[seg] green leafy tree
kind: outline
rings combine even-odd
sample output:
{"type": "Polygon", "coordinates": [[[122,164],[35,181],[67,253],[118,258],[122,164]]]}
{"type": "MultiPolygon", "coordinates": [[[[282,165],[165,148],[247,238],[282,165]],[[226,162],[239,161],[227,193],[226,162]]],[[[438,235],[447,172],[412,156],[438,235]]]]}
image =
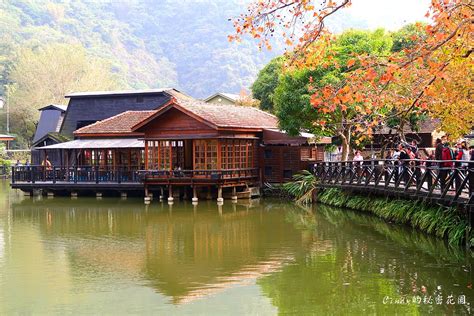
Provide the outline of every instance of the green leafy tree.
{"type": "Polygon", "coordinates": [[[284,61],[284,57],[277,57],[270,61],[259,73],[256,79],[251,88],[253,96],[260,101],[260,109],[268,111],[273,112],[274,108],[273,95],[275,90],[278,85],[279,77],[282,72],[282,68],[284,61]]]}
{"type": "Polygon", "coordinates": [[[420,27],[419,23],[417,24],[409,24],[404,26],[398,30],[392,33],[391,36],[393,40],[393,45],[391,51],[394,52],[399,52],[405,49],[411,48],[418,42],[426,37],[426,33],[424,28],[420,27]]]}
{"type": "Polygon", "coordinates": [[[321,108],[316,108],[312,99],[313,89],[331,86],[336,87],[341,84],[345,72],[351,67],[350,62],[353,54],[366,54],[383,55],[390,51],[392,44],[391,37],[382,29],[371,32],[350,30],[340,35],[333,45],[328,47],[326,52],[325,61],[311,68],[305,68],[288,72],[281,76],[274,95],[275,109],[282,129],[292,134],[297,134],[302,130],[311,132],[317,135],[337,135],[341,140],[343,152],[341,157],[346,160],[350,151],[351,144],[358,146],[365,140],[366,136],[358,131],[357,125],[360,120],[370,120],[375,119],[368,113],[361,114],[360,107],[357,96],[343,104],[327,104],[321,108]],[[332,107],[331,112],[325,109],[332,107]],[[343,67],[334,65],[350,65],[343,67]]]}

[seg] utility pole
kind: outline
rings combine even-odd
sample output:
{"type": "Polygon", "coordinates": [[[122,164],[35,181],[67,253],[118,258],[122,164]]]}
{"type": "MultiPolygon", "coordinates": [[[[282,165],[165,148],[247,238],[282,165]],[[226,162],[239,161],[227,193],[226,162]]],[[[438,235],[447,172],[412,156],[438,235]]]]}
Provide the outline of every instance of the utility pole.
{"type": "MultiPolygon", "coordinates": [[[[0,109],[3,109],[5,105],[5,101],[3,96],[0,96],[0,109]]],[[[9,121],[8,116],[7,114],[7,135],[8,133],[8,129],[9,131],[8,125],[9,121]]]]}
{"type": "Polygon", "coordinates": [[[5,102],[6,114],[6,123],[7,135],[10,135],[10,128],[9,111],[9,107],[8,102],[5,102]]]}
{"type": "Polygon", "coordinates": [[[3,109],[5,106],[6,116],[6,134],[10,135],[10,127],[9,108],[8,103],[6,100],[5,96],[0,96],[0,109],[3,109]]]}

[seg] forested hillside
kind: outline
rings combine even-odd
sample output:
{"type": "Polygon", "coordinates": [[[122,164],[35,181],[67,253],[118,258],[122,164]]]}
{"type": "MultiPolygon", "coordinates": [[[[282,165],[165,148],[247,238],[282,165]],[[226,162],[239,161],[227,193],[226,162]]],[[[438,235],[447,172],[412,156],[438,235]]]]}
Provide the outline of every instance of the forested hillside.
{"type": "MultiPolygon", "coordinates": [[[[64,0],[0,0],[0,95],[7,99],[10,109],[10,131],[18,136],[14,148],[30,147],[39,114],[37,109],[49,103],[67,103],[63,96],[71,91],[156,88],[163,87],[175,87],[194,97],[203,98],[217,91],[238,93],[242,89],[249,89],[260,68],[281,50],[259,52],[253,42],[229,43],[226,37],[234,31],[228,19],[240,13],[246,1],[239,0],[217,1],[134,0],[120,1],[64,0]]],[[[0,133],[6,132],[6,111],[0,111],[0,133]]]]}
{"type": "Polygon", "coordinates": [[[218,1],[137,0],[131,1],[50,0],[1,0],[0,5],[0,55],[2,88],[9,79],[9,68],[19,48],[42,46],[57,42],[71,44],[79,44],[85,47],[88,53],[106,60],[111,63],[123,86],[131,88],[150,88],[168,86],[176,86],[194,97],[204,97],[216,91],[238,92],[242,87],[249,87],[260,67],[271,58],[272,53],[259,53],[253,44],[245,43],[237,45],[228,43],[227,35],[232,32],[232,27],[228,20],[242,9],[244,2],[238,0],[218,1]]]}

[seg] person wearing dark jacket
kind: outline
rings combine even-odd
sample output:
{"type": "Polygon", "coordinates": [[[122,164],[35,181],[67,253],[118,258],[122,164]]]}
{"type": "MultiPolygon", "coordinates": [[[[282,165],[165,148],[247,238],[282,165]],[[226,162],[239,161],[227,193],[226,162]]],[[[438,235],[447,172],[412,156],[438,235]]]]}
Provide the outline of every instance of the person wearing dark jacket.
{"type": "Polygon", "coordinates": [[[446,136],[443,136],[442,139],[437,138],[436,141],[435,156],[435,160],[442,160],[442,152],[444,145],[444,144],[446,141],[446,136]]]}
{"type": "Polygon", "coordinates": [[[409,178],[408,169],[409,161],[411,158],[408,152],[407,151],[406,146],[402,144],[399,145],[400,154],[399,158],[400,162],[400,174],[405,183],[407,182],[409,178]]]}
{"type": "MultiPolygon", "coordinates": [[[[469,194],[471,197],[473,193],[474,195],[474,171],[470,170],[472,171],[468,172],[469,180],[469,194]]],[[[468,169],[474,169],[474,146],[470,146],[470,161],[468,164],[468,169]]]]}

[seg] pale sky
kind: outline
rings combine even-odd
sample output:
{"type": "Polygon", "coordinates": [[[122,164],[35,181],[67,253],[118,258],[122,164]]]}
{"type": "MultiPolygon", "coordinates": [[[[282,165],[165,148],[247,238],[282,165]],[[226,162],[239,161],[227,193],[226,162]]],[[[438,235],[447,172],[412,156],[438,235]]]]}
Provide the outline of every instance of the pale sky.
{"type": "Polygon", "coordinates": [[[428,9],[430,4],[430,0],[352,0],[352,6],[337,13],[331,21],[328,21],[328,25],[334,32],[338,32],[348,28],[365,28],[372,29],[380,27],[390,30],[395,30],[409,23],[419,21],[429,21],[424,16],[428,9]]]}

